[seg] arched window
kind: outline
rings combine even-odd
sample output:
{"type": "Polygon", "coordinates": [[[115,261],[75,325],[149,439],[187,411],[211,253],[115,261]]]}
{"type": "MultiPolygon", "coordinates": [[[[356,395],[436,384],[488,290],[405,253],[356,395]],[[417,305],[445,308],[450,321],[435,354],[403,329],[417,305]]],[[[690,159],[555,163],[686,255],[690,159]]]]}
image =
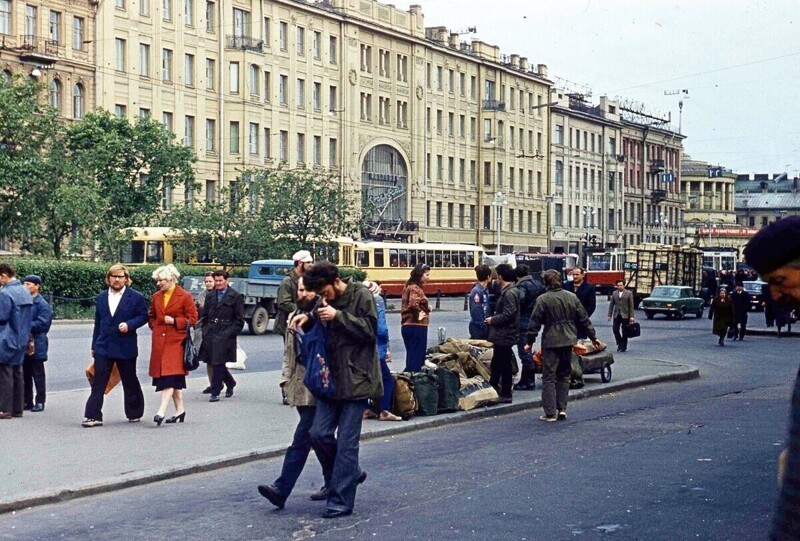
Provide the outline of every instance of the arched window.
{"type": "Polygon", "coordinates": [[[366,223],[376,231],[398,226],[407,220],[406,212],[407,192],[407,168],[405,160],[395,148],[384,144],[372,148],[366,155],[362,164],[362,210],[366,223]]]}
{"type": "Polygon", "coordinates": [[[62,111],[62,87],[61,83],[57,79],[53,79],[49,86],[49,97],[50,105],[55,108],[60,112],[62,111]]]}
{"type": "Polygon", "coordinates": [[[83,85],[79,84],[75,84],[73,90],[73,117],[76,119],[82,119],[84,115],[84,100],[85,98],[83,85]]]}
{"type": "Polygon", "coordinates": [[[260,92],[259,75],[260,71],[258,65],[252,64],[254,65],[250,65],[248,75],[248,81],[249,91],[251,95],[258,96],[260,92]]]}

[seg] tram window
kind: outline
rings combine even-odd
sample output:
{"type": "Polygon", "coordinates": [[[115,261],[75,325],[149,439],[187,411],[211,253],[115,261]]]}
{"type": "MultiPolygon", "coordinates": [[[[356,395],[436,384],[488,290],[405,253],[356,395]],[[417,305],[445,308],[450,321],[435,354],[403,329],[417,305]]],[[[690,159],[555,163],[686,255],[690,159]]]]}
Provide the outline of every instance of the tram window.
{"type": "Polygon", "coordinates": [[[441,250],[437,250],[435,251],[434,252],[434,263],[431,267],[442,267],[442,252],[441,250]]]}
{"type": "Polygon", "coordinates": [[[418,250],[417,253],[417,257],[418,259],[417,264],[428,264],[426,257],[426,252],[423,250],[418,250]]]}
{"type": "Polygon", "coordinates": [[[442,256],[442,266],[445,267],[450,267],[452,266],[451,257],[451,252],[447,251],[443,251],[442,256]]]}
{"type": "Polygon", "coordinates": [[[416,266],[418,262],[417,257],[417,251],[413,249],[409,251],[409,266],[412,267],[416,266]]]}
{"type": "Polygon", "coordinates": [[[369,256],[369,252],[364,250],[356,250],[356,266],[361,267],[370,267],[369,256]]]}
{"type": "Polygon", "coordinates": [[[475,265],[475,261],[474,252],[467,252],[466,255],[466,267],[474,267],[475,265]]]}
{"type": "Polygon", "coordinates": [[[433,250],[426,250],[425,253],[425,260],[426,264],[430,267],[434,267],[434,254],[433,250]]]}
{"type": "Polygon", "coordinates": [[[385,266],[384,257],[384,253],[383,249],[375,249],[374,252],[374,267],[383,267],[385,266]]]}
{"type": "Polygon", "coordinates": [[[394,268],[398,267],[399,258],[398,257],[398,250],[396,249],[390,249],[389,252],[389,257],[390,267],[394,268]]]}
{"type": "Polygon", "coordinates": [[[144,262],[144,249],[145,241],[130,241],[123,249],[121,254],[120,261],[123,263],[140,263],[144,262]]]}
{"type": "Polygon", "coordinates": [[[407,267],[409,266],[408,261],[408,250],[406,249],[400,249],[399,252],[399,266],[402,267],[407,267]]]}
{"type": "Polygon", "coordinates": [[[457,266],[461,268],[463,268],[467,267],[466,260],[467,262],[467,252],[463,251],[459,251],[458,253],[458,257],[457,266]]]}
{"type": "Polygon", "coordinates": [[[146,263],[163,263],[164,245],[163,241],[151,241],[147,243],[147,252],[146,263]]]}

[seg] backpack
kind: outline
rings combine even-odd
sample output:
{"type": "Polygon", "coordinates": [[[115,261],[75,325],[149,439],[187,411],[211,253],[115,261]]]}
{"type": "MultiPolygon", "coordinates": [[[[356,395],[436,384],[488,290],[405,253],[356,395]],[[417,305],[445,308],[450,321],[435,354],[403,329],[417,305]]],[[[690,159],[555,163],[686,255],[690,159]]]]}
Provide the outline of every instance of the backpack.
{"type": "Polygon", "coordinates": [[[414,392],[418,405],[418,409],[417,414],[426,416],[438,414],[439,390],[438,377],[431,371],[423,371],[425,372],[414,373],[411,377],[414,384],[414,392]]]}
{"type": "Polygon", "coordinates": [[[316,398],[327,399],[333,399],[335,395],[334,381],[332,376],[330,363],[328,359],[326,348],[328,339],[328,330],[322,323],[318,322],[303,336],[302,345],[302,355],[306,362],[306,370],[303,382],[306,387],[316,398]]]}
{"type": "Polygon", "coordinates": [[[391,374],[395,382],[395,386],[392,401],[392,413],[406,419],[414,415],[417,411],[418,407],[414,391],[414,384],[411,379],[407,374],[391,374]]]}
{"type": "Polygon", "coordinates": [[[457,411],[460,389],[460,377],[456,372],[440,367],[435,370],[438,381],[438,410],[440,413],[457,411]]]}

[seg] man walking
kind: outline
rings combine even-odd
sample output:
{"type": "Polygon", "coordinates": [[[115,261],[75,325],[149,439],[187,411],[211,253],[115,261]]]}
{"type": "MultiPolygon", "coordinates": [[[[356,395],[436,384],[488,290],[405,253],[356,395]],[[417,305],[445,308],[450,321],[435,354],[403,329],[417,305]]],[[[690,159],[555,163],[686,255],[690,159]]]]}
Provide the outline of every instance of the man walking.
{"type": "Polygon", "coordinates": [[[0,263],[0,300],[0,419],[10,419],[14,417],[22,417],[24,403],[23,392],[23,366],[25,350],[27,346],[31,329],[33,300],[29,292],[15,277],[15,270],[10,264],[0,263]]]}
{"type": "Polygon", "coordinates": [[[547,292],[540,296],[535,306],[528,329],[526,350],[530,351],[540,330],[544,327],[542,338],[543,372],[542,379],[542,402],[544,413],[540,420],[550,422],[567,419],[567,406],[571,372],[572,346],[576,344],[579,329],[584,330],[595,346],[600,346],[600,342],[585,310],[575,295],[563,290],[560,272],[548,269],[543,275],[547,292]]]}
{"type": "Polygon", "coordinates": [[[499,393],[499,403],[512,403],[512,363],[516,362],[512,347],[518,344],[520,331],[519,325],[520,311],[519,293],[515,284],[516,276],[514,270],[509,264],[498,264],[495,270],[501,288],[493,316],[486,318],[486,323],[489,327],[489,340],[493,345],[493,354],[490,370],[490,383],[499,393]]]}
{"type": "Polygon", "coordinates": [[[225,398],[233,397],[235,387],[237,383],[226,367],[226,362],[236,362],[237,340],[238,334],[244,323],[244,296],[229,285],[229,275],[227,271],[217,270],[213,272],[215,291],[207,294],[204,307],[204,321],[203,328],[204,354],[206,359],[213,367],[209,402],[219,402],[224,382],[226,389],[225,398]]]}
{"type": "Polygon", "coordinates": [[[114,365],[118,368],[123,388],[125,414],[130,422],[138,422],[144,413],[144,397],[136,372],[136,362],[138,355],[137,329],[146,324],[148,319],[148,308],[144,296],[130,287],[131,283],[129,271],[123,264],[115,264],[107,271],[106,282],[109,288],[100,293],[96,299],[95,316],[91,350],[91,354],[94,359],[95,374],[91,388],[91,393],[85,407],[85,419],[82,423],[83,427],[89,428],[103,425],[102,407],[104,402],[104,393],[114,365]]]}
{"type": "MultiPolygon", "coordinates": [[[[745,259],[769,286],[773,300],[800,309],[800,217],[793,216],[781,219],[760,230],[748,243],[744,250],[745,259]]],[[[800,538],[800,371],[795,382],[791,404],[788,446],[781,455],[781,463],[785,466],[779,496],[770,534],[770,539],[774,541],[794,541],[800,538]]]]}
{"type": "Polygon", "coordinates": [[[47,334],[51,326],[53,314],[50,306],[40,294],[42,279],[36,275],[28,275],[23,278],[23,284],[33,298],[31,334],[33,338],[33,351],[26,351],[23,367],[25,411],[40,412],[44,410],[46,398],[46,381],[44,364],[47,360],[48,350],[48,339],[47,334]],[[35,400],[33,392],[34,386],[36,391],[35,400]]]}
{"type": "Polygon", "coordinates": [[[527,265],[521,264],[516,269],[517,284],[520,300],[520,335],[517,346],[522,366],[520,381],[514,386],[514,390],[535,390],[535,365],[532,354],[524,349],[527,342],[526,334],[532,312],[538,297],[546,291],[542,283],[531,276],[527,265]]]}
{"type": "Polygon", "coordinates": [[[206,365],[206,371],[209,384],[202,392],[204,394],[211,394],[211,385],[213,373],[213,365],[205,358],[205,350],[203,349],[202,328],[205,321],[204,312],[206,298],[215,292],[215,284],[213,274],[213,270],[205,273],[203,280],[204,290],[199,293],[196,299],[195,303],[198,313],[198,319],[195,325],[194,345],[197,349],[200,358],[206,365]]]}
{"type": "Polygon", "coordinates": [[[477,281],[470,292],[468,302],[470,314],[469,333],[471,339],[488,340],[489,329],[485,322],[486,318],[490,316],[489,307],[489,298],[488,287],[491,277],[491,270],[488,265],[480,264],[475,267],[475,272],[477,281]]]}
{"type": "Polygon", "coordinates": [[[628,339],[622,331],[622,326],[635,321],[634,314],[634,306],[633,293],[625,288],[624,280],[617,280],[616,285],[616,289],[612,294],[611,300],[608,310],[608,320],[613,322],[613,332],[617,346],[617,352],[625,352],[627,348],[628,339]]]}
{"type": "MultiPolygon", "coordinates": [[[[344,281],[339,278],[337,266],[327,261],[319,261],[305,273],[304,280],[307,288],[314,291],[323,298],[322,306],[316,310],[319,321],[328,326],[329,336],[326,348],[331,367],[331,375],[335,390],[334,399],[318,399],[316,412],[311,431],[312,445],[325,471],[331,471],[326,508],[322,518],[335,518],[350,515],[354,508],[357,486],[365,477],[359,466],[359,440],[364,410],[368,399],[380,400],[382,395],[382,382],[376,347],[377,313],[373,296],[362,283],[344,281]]],[[[309,316],[301,315],[296,320],[299,327],[306,323],[309,316]]]]}
{"type": "Polygon", "coordinates": [[[748,319],[748,312],[750,308],[751,300],[751,295],[744,291],[743,283],[737,282],[735,289],[730,295],[731,300],[734,308],[734,315],[733,326],[736,333],[733,338],[743,342],[746,331],[748,319]]]}

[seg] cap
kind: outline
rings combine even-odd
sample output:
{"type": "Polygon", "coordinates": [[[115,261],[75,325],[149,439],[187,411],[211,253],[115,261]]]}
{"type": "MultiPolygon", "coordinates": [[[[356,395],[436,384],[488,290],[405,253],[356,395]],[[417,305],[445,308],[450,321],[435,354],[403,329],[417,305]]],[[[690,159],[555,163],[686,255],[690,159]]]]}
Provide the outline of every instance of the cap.
{"type": "Polygon", "coordinates": [[[22,282],[28,282],[40,285],[42,284],[42,279],[37,275],[28,275],[23,278],[22,282]]]}
{"type": "Polygon", "coordinates": [[[310,263],[314,261],[309,251],[305,250],[301,250],[292,255],[292,259],[295,263],[299,262],[306,263],[310,263]]]}
{"type": "Polygon", "coordinates": [[[800,216],[790,216],[776,221],[761,230],[749,240],[743,251],[746,262],[752,266],[760,275],[771,272],[794,260],[800,259],[800,216]]]}
{"type": "Polygon", "coordinates": [[[377,294],[380,288],[380,285],[375,282],[369,280],[365,280],[363,283],[366,288],[374,295],[378,295],[377,294]]]}

